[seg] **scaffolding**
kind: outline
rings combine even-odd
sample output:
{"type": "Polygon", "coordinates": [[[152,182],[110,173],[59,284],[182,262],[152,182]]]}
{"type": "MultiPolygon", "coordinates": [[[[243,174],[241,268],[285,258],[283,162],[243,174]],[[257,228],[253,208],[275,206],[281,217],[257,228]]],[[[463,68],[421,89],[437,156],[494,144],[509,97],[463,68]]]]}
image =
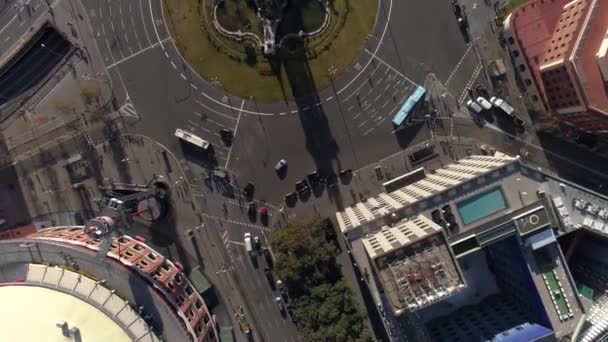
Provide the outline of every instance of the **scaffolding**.
{"type": "Polygon", "coordinates": [[[389,267],[397,294],[399,302],[404,303],[408,308],[413,309],[429,305],[447,296],[451,293],[461,284],[460,279],[455,268],[447,266],[445,261],[450,262],[449,255],[443,254],[441,248],[435,241],[432,244],[410,255],[399,258],[389,263],[389,267]]]}

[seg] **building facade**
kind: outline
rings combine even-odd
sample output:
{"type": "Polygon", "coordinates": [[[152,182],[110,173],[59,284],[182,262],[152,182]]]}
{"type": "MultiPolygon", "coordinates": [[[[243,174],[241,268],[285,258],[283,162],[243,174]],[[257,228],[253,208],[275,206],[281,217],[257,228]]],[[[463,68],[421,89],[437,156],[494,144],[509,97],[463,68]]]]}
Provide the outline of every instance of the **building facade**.
{"type": "Polygon", "coordinates": [[[608,2],[600,0],[530,0],[513,11],[506,19],[504,25],[504,34],[511,57],[530,98],[540,104],[562,123],[586,132],[603,134],[608,133],[608,62],[606,55],[608,48],[608,2]]]}

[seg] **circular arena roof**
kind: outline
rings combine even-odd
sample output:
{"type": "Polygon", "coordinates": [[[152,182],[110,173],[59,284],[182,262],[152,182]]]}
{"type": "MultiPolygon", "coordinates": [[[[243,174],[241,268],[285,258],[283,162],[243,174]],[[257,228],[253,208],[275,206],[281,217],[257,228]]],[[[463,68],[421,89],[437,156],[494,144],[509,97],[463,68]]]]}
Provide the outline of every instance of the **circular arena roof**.
{"type": "Polygon", "coordinates": [[[62,321],[68,322],[68,330],[77,326],[82,341],[110,341],[114,342],[131,341],[127,333],[114,321],[96,307],[80,299],[66,293],[43,287],[24,285],[9,285],[0,287],[0,302],[6,308],[11,309],[0,310],[0,321],[2,325],[0,336],[0,341],[60,341],[73,340],[63,336],[61,328],[56,325],[62,321]]]}

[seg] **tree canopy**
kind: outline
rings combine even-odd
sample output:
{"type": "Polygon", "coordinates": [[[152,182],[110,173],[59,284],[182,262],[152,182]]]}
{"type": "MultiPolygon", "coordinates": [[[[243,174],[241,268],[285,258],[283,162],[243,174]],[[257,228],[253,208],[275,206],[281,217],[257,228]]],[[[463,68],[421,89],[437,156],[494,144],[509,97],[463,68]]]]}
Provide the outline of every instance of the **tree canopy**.
{"type": "Polygon", "coordinates": [[[275,271],[277,278],[282,280],[286,287],[290,298],[290,310],[292,318],[306,341],[371,341],[371,336],[368,328],[365,324],[365,317],[360,311],[351,291],[346,285],[342,279],[340,268],[336,261],[338,253],[335,245],[328,243],[324,238],[324,232],[319,221],[305,223],[290,221],[286,227],[275,231],[270,238],[270,243],[276,256],[275,271]]]}

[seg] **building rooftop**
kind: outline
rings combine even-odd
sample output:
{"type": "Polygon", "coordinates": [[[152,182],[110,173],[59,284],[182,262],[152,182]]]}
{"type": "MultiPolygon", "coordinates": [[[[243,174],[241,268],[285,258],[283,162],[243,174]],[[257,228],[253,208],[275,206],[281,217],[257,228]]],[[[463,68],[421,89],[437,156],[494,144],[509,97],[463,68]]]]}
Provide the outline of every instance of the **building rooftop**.
{"type": "Polygon", "coordinates": [[[362,242],[370,258],[374,259],[380,256],[385,255],[405,246],[409,245],[430,235],[441,232],[442,228],[424,216],[418,216],[410,220],[406,219],[392,226],[384,226],[378,231],[362,239],[362,242]]]}
{"type": "Polygon", "coordinates": [[[0,301],[6,309],[0,311],[0,320],[2,324],[0,331],[0,341],[67,341],[72,339],[64,337],[57,325],[61,321],[68,322],[69,328],[78,327],[82,341],[105,341],[122,342],[133,341],[127,333],[120,325],[95,306],[69,294],[52,289],[43,287],[24,285],[0,286],[0,301]]]}
{"type": "MultiPolygon", "coordinates": [[[[340,228],[343,233],[347,232],[386,216],[398,210],[406,208],[431,197],[436,196],[458,185],[511,163],[519,159],[501,153],[497,153],[493,156],[477,155],[470,156],[437,170],[420,180],[389,193],[383,193],[356,204],[336,214],[337,220],[340,228]]],[[[379,226],[384,226],[382,222],[379,226]]]]}

